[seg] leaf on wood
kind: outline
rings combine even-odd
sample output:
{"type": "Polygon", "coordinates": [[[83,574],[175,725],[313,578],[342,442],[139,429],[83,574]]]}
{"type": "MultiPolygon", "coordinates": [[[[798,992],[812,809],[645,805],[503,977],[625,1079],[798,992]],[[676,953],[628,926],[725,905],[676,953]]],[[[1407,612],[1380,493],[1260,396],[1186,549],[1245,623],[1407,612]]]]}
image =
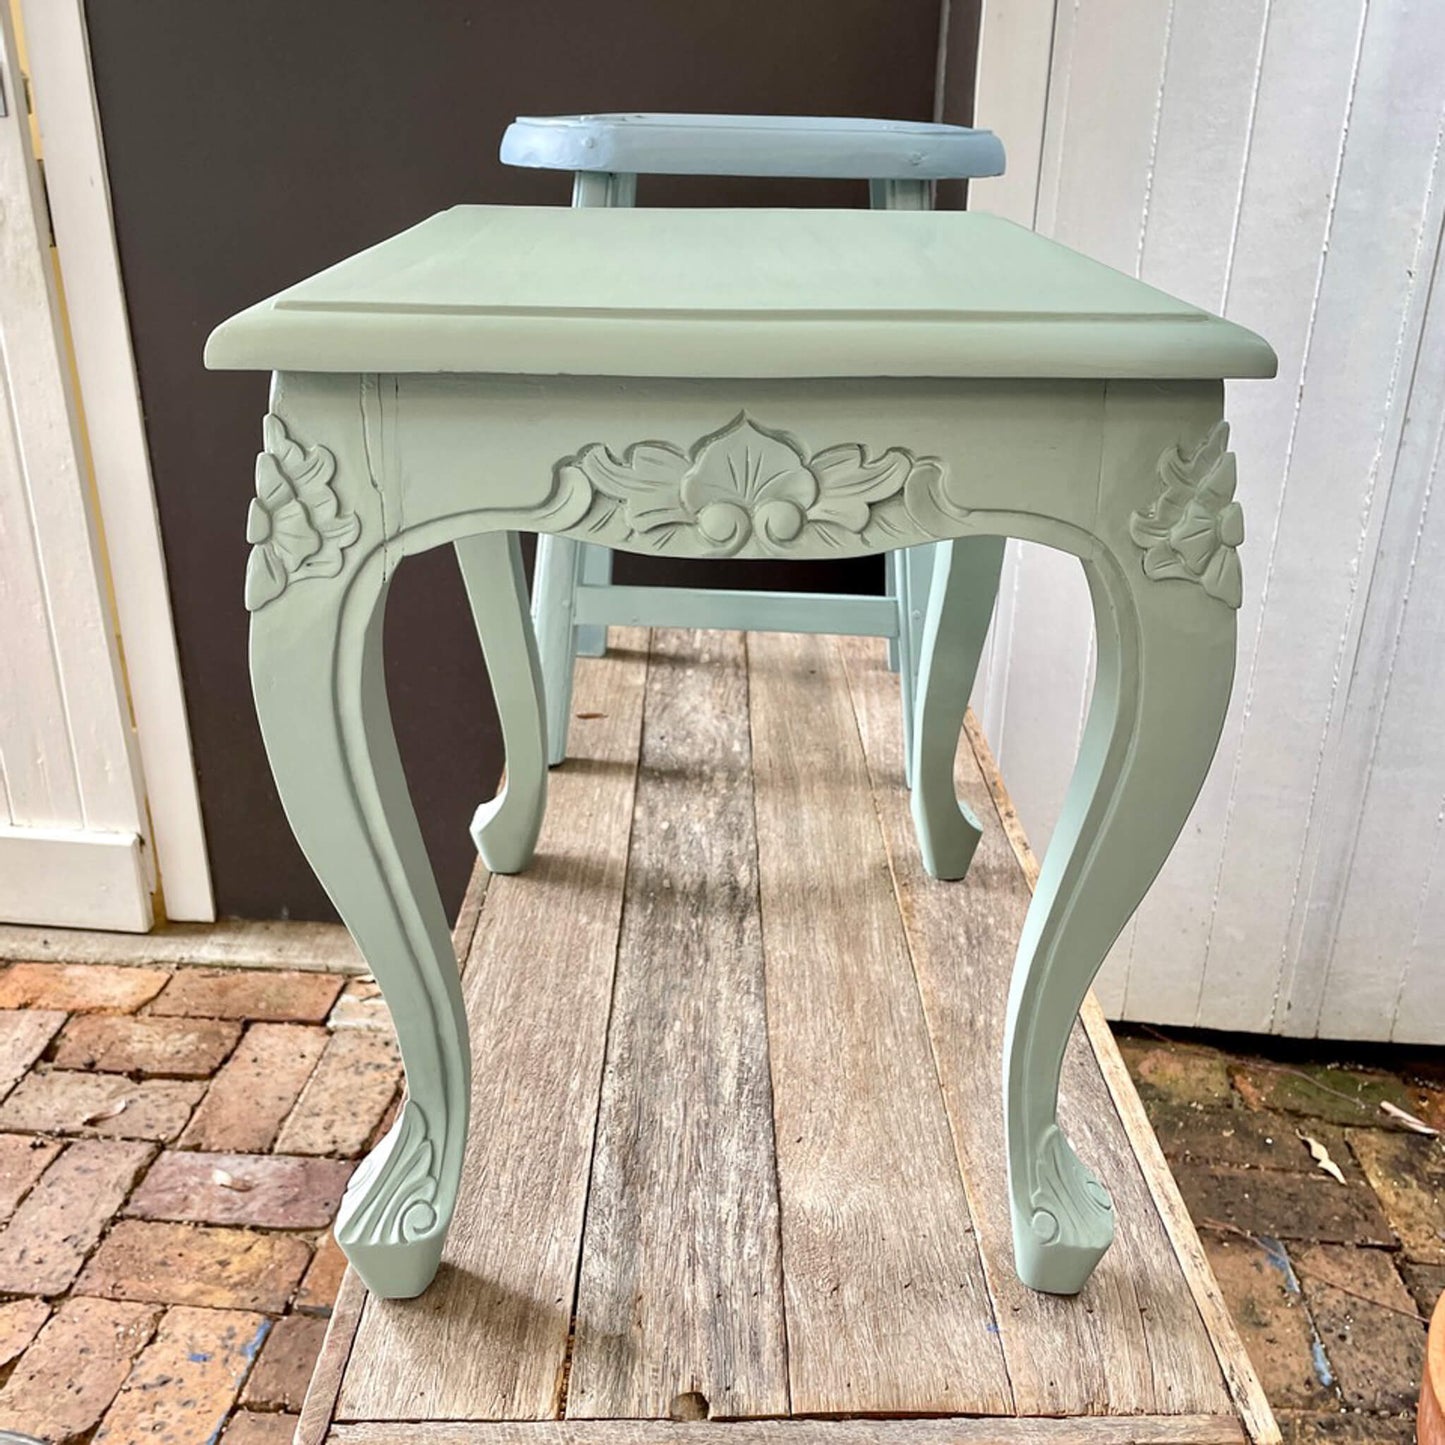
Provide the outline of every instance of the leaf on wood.
{"type": "Polygon", "coordinates": [[[1319,1169],[1343,1185],[1347,1182],[1340,1168],[1332,1158],[1325,1145],[1318,1140],[1297,1130],[1297,1135],[1307,1146],[1319,1169]]]}
{"type": "Polygon", "coordinates": [[[220,1187],[239,1192],[246,1192],[254,1188],[254,1183],[248,1180],[240,1179],[223,1169],[215,1168],[212,1172],[212,1181],[220,1187]]]}
{"type": "Polygon", "coordinates": [[[1437,1137],[1440,1131],[1426,1123],[1415,1115],[1388,1101],[1382,1101],[1380,1106],[1383,1112],[1408,1130],[1431,1137],[1437,1137]]]}
{"type": "Polygon", "coordinates": [[[593,711],[582,711],[575,714],[576,718],[580,720],[595,720],[607,717],[605,713],[593,711]]]}
{"type": "Polygon", "coordinates": [[[86,1125],[92,1125],[119,1116],[129,1106],[130,1098],[121,1098],[105,1105],[86,1116],[82,1122],[86,1125]]]}

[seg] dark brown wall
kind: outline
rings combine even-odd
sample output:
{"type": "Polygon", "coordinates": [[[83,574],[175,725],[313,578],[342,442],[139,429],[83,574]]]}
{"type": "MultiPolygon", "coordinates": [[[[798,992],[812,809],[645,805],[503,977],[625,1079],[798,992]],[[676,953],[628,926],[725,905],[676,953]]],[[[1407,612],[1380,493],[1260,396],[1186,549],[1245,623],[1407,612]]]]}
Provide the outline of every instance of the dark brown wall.
{"type": "MultiPolygon", "coordinates": [[[[247,550],[242,533],[267,379],[202,371],[201,349],[209,329],[234,311],[442,208],[465,201],[565,204],[571,184],[562,174],[508,170],[495,159],[502,130],[514,114],[621,109],[933,117],[941,0],[741,0],[709,5],[666,0],[420,0],[90,0],[90,42],[218,904],[223,916],[321,918],[334,915],[285,828],[249,703],[241,583],[247,550]]],[[[469,813],[502,764],[495,719],[449,551],[410,561],[397,580],[387,621],[388,672],[402,753],[448,906],[456,907],[471,864],[469,813]]],[[[693,179],[643,182],[641,203],[856,205],[862,186],[693,179]]],[[[876,589],[877,559],[844,565],[709,564],[710,584],[876,589]]],[[[970,72],[975,22],[948,40],[950,73],[970,72]]],[[[646,580],[678,580],[688,568],[650,565],[646,580]]],[[[642,559],[626,558],[620,576],[642,581],[642,559]]]]}

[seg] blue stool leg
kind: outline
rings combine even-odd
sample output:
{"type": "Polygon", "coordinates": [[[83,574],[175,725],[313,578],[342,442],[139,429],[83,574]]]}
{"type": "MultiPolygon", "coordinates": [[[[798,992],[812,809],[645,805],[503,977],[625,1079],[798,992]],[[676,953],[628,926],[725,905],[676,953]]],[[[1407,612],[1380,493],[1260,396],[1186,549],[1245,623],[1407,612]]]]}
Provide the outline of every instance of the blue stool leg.
{"type": "MultiPolygon", "coordinates": [[[[565,758],[566,734],[572,684],[570,670],[575,656],[601,657],[606,653],[606,626],[589,624],[577,628],[567,658],[568,675],[565,684],[553,682],[553,672],[549,670],[547,646],[542,645],[543,669],[547,689],[549,728],[549,760],[554,766],[565,758]],[[554,712],[551,698],[560,697],[561,714],[554,712]]],[[[574,178],[572,207],[631,207],[635,204],[636,175],[606,172],[576,172],[574,178]]],[[[591,544],[581,544],[581,559],[572,574],[571,588],[579,584],[605,586],[611,582],[612,558],[611,549],[591,544]]],[[[539,634],[542,630],[541,616],[534,605],[539,634]]],[[[550,609],[558,603],[549,596],[544,604],[550,609]]],[[[549,539],[539,538],[539,577],[541,547],[549,539]]],[[[570,600],[566,607],[570,616],[574,607],[570,600]]],[[[544,603],[539,591],[537,602],[544,603]]]]}
{"type": "Polygon", "coordinates": [[[571,707],[576,639],[574,620],[580,544],[573,539],[544,535],[538,537],[532,601],[532,611],[546,710],[547,760],[550,767],[561,763],[565,759],[571,707]]]}
{"type": "MultiPolygon", "coordinates": [[[[613,556],[611,549],[593,544],[582,543],[578,579],[580,585],[605,586],[611,584],[613,556]]],[[[577,656],[598,657],[605,655],[607,646],[607,627],[602,624],[578,624],[576,628],[575,651],[577,656]]]]}
{"type": "MultiPolygon", "coordinates": [[[[888,644],[888,666],[900,676],[905,776],[910,777],[914,729],[914,706],[923,612],[926,605],[927,577],[932,569],[932,546],[924,546],[886,555],[886,594],[899,602],[900,636],[888,644]]],[[[870,180],[869,195],[871,209],[923,211],[933,209],[933,182],[905,180],[870,180]]]]}
{"type": "Polygon", "coordinates": [[[978,822],[958,800],[952,774],[963,720],[990,624],[1005,547],[1004,538],[988,536],[963,539],[932,545],[934,569],[926,613],[919,666],[911,771],[911,808],[925,870],[936,879],[961,879],[966,873],[981,834],[978,822]]]}
{"type": "Polygon", "coordinates": [[[917,730],[916,714],[919,676],[923,654],[924,624],[935,564],[936,543],[912,547],[890,555],[895,558],[895,589],[899,611],[899,667],[905,777],[911,779],[914,748],[917,730]]]}
{"type": "MultiPolygon", "coordinates": [[[[891,551],[884,554],[885,572],[885,580],[884,593],[887,598],[898,599],[898,583],[897,578],[899,553],[891,551]]],[[[890,671],[899,672],[900,654],[899,640],[897,636],[887,639],[887,665],[890,671]]]]}

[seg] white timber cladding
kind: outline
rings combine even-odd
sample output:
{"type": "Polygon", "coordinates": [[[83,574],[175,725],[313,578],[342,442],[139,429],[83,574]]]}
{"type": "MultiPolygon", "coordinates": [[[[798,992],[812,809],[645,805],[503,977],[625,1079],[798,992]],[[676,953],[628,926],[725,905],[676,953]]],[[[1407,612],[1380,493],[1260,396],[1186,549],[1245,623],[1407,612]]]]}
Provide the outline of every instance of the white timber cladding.
{"type": "Polygon", "coordinates": [[[0,6],[0,79],[5,103],[0,122],[0,567],[0,918],[13,921],[143,930],[151,923],[152,861],[145,843],[144,799],[87,491],[44,223],[44,213],[9,8],[0,6]]]}
{"type": "Polygon", "coordinates": [[[155,854],[168,920],[206,921],[215,918],[209,869],[148,455],[115,238],[102,136],[92,80],[83,0],[22,0],[27,61],[46,166],[45,181],[68,308],[69,329],[94,474],[94,491],[102,524],[146,791],[155,854]]]}
{"type": "MultiPolygon", "coordinates": [[[[1279,352],[1279,380],[1229,383],[1228,401],[1247,527],[1237,686],[1214,768],[1175,852],[1100,975],[1098,992],[1110,1016],[1162,1024],[1404,1042],[1445,1043],[1445,754],[1436,720],[1445,712],[1445,500],[1440,491],[1445,383],[1445,303],[1440,280],[1445,33],[1437,0],[990,0],[984,11],[977,117],[1009,146],[1008,175],[971,183],[971,206],[999,212],[1261,333],[1279,352]]],[[[1035,845],[1047,843],[1073,762],[1092,677],[1089,610],[1078,566],[1058,555],[1013,543],[976,705],[1035,845]]]]}

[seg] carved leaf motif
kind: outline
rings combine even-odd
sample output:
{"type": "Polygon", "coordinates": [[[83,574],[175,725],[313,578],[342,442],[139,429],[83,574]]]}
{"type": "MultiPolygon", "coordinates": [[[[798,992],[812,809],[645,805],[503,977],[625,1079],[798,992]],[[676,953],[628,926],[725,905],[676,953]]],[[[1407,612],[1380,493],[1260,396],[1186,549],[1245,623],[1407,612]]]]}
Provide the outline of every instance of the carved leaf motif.
{"type": "Polygon", "coordinates": [[[1148,508],[1132,514],[1129,535],[1144,552],[1143,569],[1150,578],[1194,581],[1213,597],[1236,610],[1242,603],[1242,574],[1236,549],[1244,540],[1243,508],[1233,499],[1237,480],[1234,454],[1227,452],[1229,425],[1221,420],[1195,449],[1187,455],[1176,445],[1162,456],[1159,463],[1160,494],[1148,508]]]}
{"type": "Polygon", "coordinates": [[[294,578],[335,576],[341,570],[344,550],[358,539],[361,521],[355,514],[343,513],[332,482],[335,471],[334,455],[322,445],[305,448],[290,437],[281,418],[269,413],[263,423],[264,450],[257,455],[255,474],[256,495],[248,511],[246,535],[252,546],[245,581],[245,605],[253,612],[280,595],[294,578]]]}
{"type": "Polygon", "coordinates": [[[784,553],[804,537],[836,543],[840,533],[861,534],[875,518],[877,506],[900,496],[917,476],[925,487],[938,492],[943,476],[942,464],[933,458],[918,458],[898,447],[872,458],[857,444],[836,445],[810,457],[792,436],[761,426],[742,412],[726,426],[702,438],[686,451],[667,442],[649,441],[636,444],[619,457],[597,443],[558,463],[557,478],[571,487],[585,483],[598,494],[617,503],[629,534],[646,536],[663,546],[677,533],[691,534],[707,554],[731,555],[755,540],[763,552],[784,553]]]}
{"type": "Polygon", "coordinates": [[[408,1099],[391,1131],[359,1167],[347,1187],[337,1237],[342,1245],[404,1243],[430,1234],[437,1224],[435,1201],[438,1186],[434,1171],[434,1148],[424,1113],[414,1100],[408,1099]]]}
{"type": "Polygon", "coordinates": [[[1038,1154],[1037,1181],[1031,1195],[1034,1212],[1031,1223],[1034,1232],[1047,1244],[1062,1234],[1071,1239],[1086,1239],[1095,1231],[1097,1222],[1107,1219],[1112,1214],[1112,1205],[1107,1192],[1076,1154],[1056,1124],[1051,1124],[1046,1131],[1038,1154]]]}

